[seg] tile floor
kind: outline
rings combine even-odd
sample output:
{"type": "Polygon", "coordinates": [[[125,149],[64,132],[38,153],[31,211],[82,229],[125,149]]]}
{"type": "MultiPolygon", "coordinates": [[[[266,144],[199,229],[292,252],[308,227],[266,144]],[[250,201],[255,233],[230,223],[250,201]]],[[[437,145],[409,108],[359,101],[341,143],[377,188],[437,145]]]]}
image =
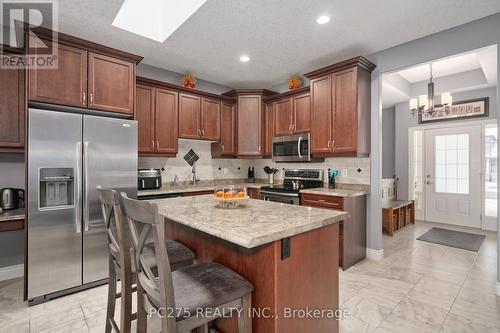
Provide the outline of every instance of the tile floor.
{"type": "MultiPolygon", "coordinates": [[[[348,319],[341,320],[340,333],[352,333],[373,332],[377,333],[444,332],[482,332],[500,332],[500,297],[495,296],[496,268],[496,233],[488,233],[478,253],[424,242],[415,239],[437,224],[418,222],[405,228],[391,237],[384,236],[384,260],[380,262],[366,260],[340,273],[340,303],[342,308],[351,310],[352,316],[348,319]]],[[[468,231],[463,228],[439,225],[440,227],[468,231]]]]}
{"type": "MultiPolygon", "coordinates": [[[[352,316],[340,322],[341,333],[356,332],[394,333],[427,332],[500,332],[500,298],[494,295],[496,276],[496,234],[489,232],[478,253],[417,241],[416,238],[431,228],[433,224],[418,221],[416,225],[405,228],[392,237],[384,237],[385,260],[378,262],[366,260],[340,273],[340,301],[342,308],[351,310],[352,316]]],[[[22,300],[22,278],[0,282],[0,332],[87,332],[104,332],[107,285],[60,298],[37,306],[29,307],[22,300]]]]}

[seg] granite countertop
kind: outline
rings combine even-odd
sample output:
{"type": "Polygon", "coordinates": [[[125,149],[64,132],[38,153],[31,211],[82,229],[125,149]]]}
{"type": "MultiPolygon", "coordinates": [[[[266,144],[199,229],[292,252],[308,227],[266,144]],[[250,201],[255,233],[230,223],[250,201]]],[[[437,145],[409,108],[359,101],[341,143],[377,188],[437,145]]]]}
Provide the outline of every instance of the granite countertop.
{"type": "Polygon", "coordinates": [[[321,195],[325,195],[341,197],[354,197],[366,195],[369,193],[368,191],[360,190],[336,189],[322,188],[312,188],[314,189],[309,189],[301,190],[300,193],[315,194],[321,195]]]}
{"type": "Polygon", "coordinates": [[[150,195],[158,195],[171,194],[191,192],[210,191],[214,191],[216,186],[228,186],[232,185],[245,187],[252,188],[260,188],[261,186],[265,186],[269,184],[258,182],[260,183],[248,183],[244,183],[224,184],[213,184],[191,185],[183,185],[175,186],[163,185],[160,189],[150,190],[139,190],[137,194],[138,197],[150,195]]]}
{"type": "Polygon", "coordinates": [[[328,210],[259,200],[248,200],[239,207],[234,209],[227,209],[219,208],[212,195],[204,195],[203,196],[183,197],[151,200],[149,201],[158,204],[159,214],[173,221],[246,248],[252,248],[319,228],[342,221],[350,216],[348,212],[328,210]]]}
{"type": "Polygon", "coordinates": [[[18,208],[20,209],[9,210],[5,210],[1,213],[0,214],[0,222],[10,221],[17,220],[22,220],[26,217],[25,216],[24,208],[18,208]]]}

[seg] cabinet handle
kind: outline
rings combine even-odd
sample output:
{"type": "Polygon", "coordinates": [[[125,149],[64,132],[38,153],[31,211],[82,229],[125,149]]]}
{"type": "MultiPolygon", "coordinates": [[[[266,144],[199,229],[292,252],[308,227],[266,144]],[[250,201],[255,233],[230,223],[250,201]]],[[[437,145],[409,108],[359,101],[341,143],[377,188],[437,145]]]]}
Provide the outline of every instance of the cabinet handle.
{"type": "Polygon", "coordinates": [[[159,148],[159,142],[157,139],[156,143],[156,147],[159,148]]]}
{"type": "Polygon", "coordinates": [[[81,104],[85,105],[86,103],[86,93],[84,90],[83,95],[83,103],[81,104]]]}
{"type": "Polygon", "coordinates": [[[93,104],[93,95],[91,92],[89,96],[90,98],[90,104],[93,104]]]}
{"type": "Polygon", "coordinates": [[[335,149],[335,140],[332,140],[332,144],[331,147],[332,145],[332,150],[335,149]]]}
{"type": "Polygon", "coordinates": [[[259,144],[258,149],[259,153],[261,150],[261,146],[259,144]]]}
{"type": "Polygon", "coordinates": [[[330,145],[331,141],[329,139],[327,146],[329,149],[330,147],[330,145]]]}
{"type": "Polygon", "coordinates": [[[152,145],[154,149],[155,146],[155,141],[152,141],[152,145]]]}
{"type": "Polygon", "coordinates": [[[224,151],[224,145],[221,145],[222,151],[224,151]]]}
{"type": "Polygon", "coordinates": [[[205,132],[203,128],[201,131],[202,131],[202,136],[205,136],[205,132]]]}
{"type": "Polygon", "coordinates": [[[293,124],[292,126],[292,130],[295,131],[296,129],[296,124],[293,124]]]}

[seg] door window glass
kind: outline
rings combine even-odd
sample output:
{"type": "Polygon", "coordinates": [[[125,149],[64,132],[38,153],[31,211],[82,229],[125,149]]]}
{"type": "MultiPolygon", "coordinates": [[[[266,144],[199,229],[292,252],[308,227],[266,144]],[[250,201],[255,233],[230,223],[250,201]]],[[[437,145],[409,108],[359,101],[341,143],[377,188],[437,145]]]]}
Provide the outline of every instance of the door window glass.
{"type": "Polygon", "coordinates": [[[463,194],[469,194],[469,134],[460,134],[456,135],[444,135],[435,137],[435,174],[436,176],[435,191],[440,193],[463,194]]]}
{"type": "Polygon", "coordinates": [[[497,215],[497,127],[495,123],[491,125],[487,125],[485,129],[485,216],[496,217],[497,215]]]}

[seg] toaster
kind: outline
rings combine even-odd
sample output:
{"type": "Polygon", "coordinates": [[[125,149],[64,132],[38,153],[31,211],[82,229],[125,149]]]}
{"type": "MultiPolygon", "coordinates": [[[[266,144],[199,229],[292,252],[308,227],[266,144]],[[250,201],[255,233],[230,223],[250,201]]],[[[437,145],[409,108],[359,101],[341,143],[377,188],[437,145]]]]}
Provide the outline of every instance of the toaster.
{"type": "Polygon", "coordinates": [[[138,190],[146,190],[157,189],[161,188],[162,184],[161,171],[160,169],[138,169],[138,190]]]}

